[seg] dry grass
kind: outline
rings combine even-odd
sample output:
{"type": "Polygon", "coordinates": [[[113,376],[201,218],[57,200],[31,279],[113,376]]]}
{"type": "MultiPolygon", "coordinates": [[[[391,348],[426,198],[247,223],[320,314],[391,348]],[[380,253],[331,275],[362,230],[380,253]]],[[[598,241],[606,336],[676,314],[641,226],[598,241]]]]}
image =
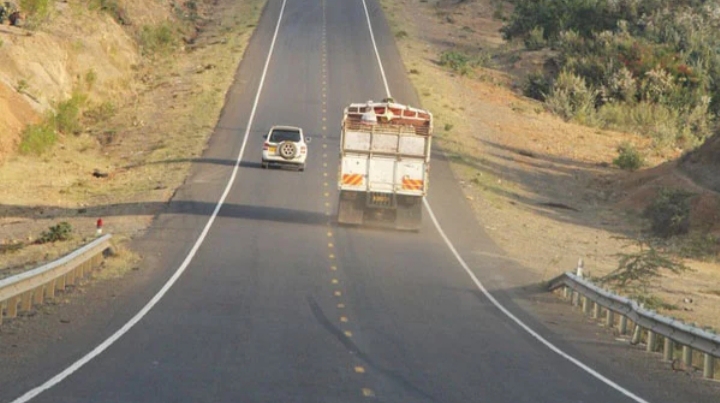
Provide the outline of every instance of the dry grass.
{"type": "MultiPolygon", "coordinates": [[[[135,67],[136,81],[127,85],[130,96],[120,98],[110,95],[104,99],[100,90],[91,98],[96,105],[111,101],[117,110],[110,117],[86,128],[79,135],[62,135],[52,149],[39,157],[15,155],[7,159],[0,170],[0,182],[10,190],[0,195],[0,226],[3,235],[0,241],[5,244],[36,239],[43,230],[59,221],[69,221],[77,233],[73,241],[38,247],[32,245],[10,253],[0,254],[0,271],[3,275],[27,268],[69,252],[94,235],[96,218],[105,214],[105,232],[114,234],[117,239],[116,249],[122,251],[124,241],[142,233],[162,205],[185,178],[192,159],[200,155],[218,119],[225,97],[254,26],[259,18],[262,2],[257,0],[243,2],[221,2],[214,8],[203,33],[192,46],[171,56],[143,62],[135,67]],[[128,206],[149,206],[144,211],[127,213],[128,206]],[[97,171],[108,177],[97,177],[92,174],[97,171]]],[[[138,259],[126,251],[107,261],[109,276],[119,275],[138,259]]],[[[152,10],[145,7],[143,16],[152,24],[152,10]]]]}

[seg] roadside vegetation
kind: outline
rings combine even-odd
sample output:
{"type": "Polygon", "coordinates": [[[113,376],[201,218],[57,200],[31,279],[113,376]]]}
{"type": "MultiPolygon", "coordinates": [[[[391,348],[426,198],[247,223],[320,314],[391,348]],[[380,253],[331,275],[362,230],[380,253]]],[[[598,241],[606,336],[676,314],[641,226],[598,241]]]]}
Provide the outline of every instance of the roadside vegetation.
{"type": "Polygon", "coordinates": [[[716,131],[716,122],[720,107],[720,38],[717,34],[720,23],[720,5],[708,2],[657,0],[622,0],[615,2],[603,0],[557,2],[546,0],[513,0],[514,10],[501,31],[507,40],[522,40],[528,49],[548,48],[554,52],[553,60],[555,69],[543,71],[529,77],[525,86],[526,95],[543,101],[551,111],[566,119],[598,127],[633,132],[650,138],[657,148],[676,147],[686,150],[696,147],[716,131]]]}

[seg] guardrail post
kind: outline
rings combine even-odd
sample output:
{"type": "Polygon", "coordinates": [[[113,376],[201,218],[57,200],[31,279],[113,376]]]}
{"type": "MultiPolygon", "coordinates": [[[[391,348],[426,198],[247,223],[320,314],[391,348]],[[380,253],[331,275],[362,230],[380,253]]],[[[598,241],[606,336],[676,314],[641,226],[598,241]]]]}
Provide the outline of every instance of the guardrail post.
{"type": "Polygon", "coordinates": [[[44,299],[44,288],[45,287],[41,286],[34,290],[34,294],[33,303],[37,305],[39,305],[43,303],[44,299]]]}
{"type": "Polygon", "coordinates": [[[710,379],[714,378],[714,358],[712,355],[705,353],[704,356],[704,367],[703,374],[704,378],[706,378],[710,379]]]}
{"type": "Polygon", "coordinates": [[[22,295],[21,308],[22,311],[28,311],[32,309],[32,305],[33,291],[29,291],[27,292],[26,292],[22,295]]]}
{"type": "Polygon", "coordinates": [[[590,302],[588,298],[584,296],[582,296],[582,301],[583,311],[585,314],[589,314],[591,310],[590,302]]]}
{"type": "Polygon", "coordinates": [[[56,282],[55,278],[48,283],[46,290],[46,294],[47,298],[52,299],[55,297],[56,282]]]}
{"type": "Polygon", "coordinates": [[[574,306],[578,306],[580,303],[580,294],[577,292],[573,290],[572,292],[571,290],[571,304],[574,306]]]}
{"type": "Polygon", "coordinates": [[[628,326],[628,320],[626,316],[622,315],[620,316],[619,327],[619,332],[622,336],[623,335],[627,334],[628,326]]]}
{"type": "Polygon", "coordinates": [[[688,368],[692,367],[693,363],[692,356],[692,349],[688,346],[684,345],[682,348],[682,358],[684,365],[688,368]]]}
{"type": "Polygon", "coordinates": [[[669,338],[668,337],[664,337],[663,350],[663,357],[665,361],[672,361],[674,357],[674,345],[673,341],[669,338]]]}
{"type": "Polygon", "coordinates": [[[641,334],[642,330],[640,326],[636,324],[635,325],[633,333],[631,340],[631,343],[635,345],[639,344],[641,338],[641,334]]]}
{"type": "MultiPolygon", "coordinates": [[[[18,302],[19,302],[17,297],[13,297],[9,299],[8,299],[6,303],[7,303],[6,308],[6,317],[11,318],[15,318],[17,315],[18,309],[18,302]]],[[[2,315],[2,311],[0,306],[0,315],[2,315]]]]}
{"type": "Polygon", "coordinates": [[[656,335],[652,330],[648,330],[647,340],[646,349],[647,352],[654,352],[655,348],[656,339],[656,335]]]}
{"type": "Polygon", "coordinates": [[[60,276],[56,281],[56,289],[62,291],[66,290],[65,289],[66,281],[65,276],[60,276]]]}
{"type": "Polygon", "coordinates": [[[600,304],[596,303],[593,303],[593,318],[598,319],[601,315],[601,308],[600,304]]]}
{"type": "Polygon", "coordinates": [[[566,299],[570,298],[572,294],[570,287],[565,286],[564,288],[563,286],[563,297],[566,299]]]}
{"type": "Polygon", "coordinates": [[[606,325],[608,328],[612,328],[614,325],[615,320],[614,319],[614,312],[609,309],[607,309],[606,312],[606,325]]]}

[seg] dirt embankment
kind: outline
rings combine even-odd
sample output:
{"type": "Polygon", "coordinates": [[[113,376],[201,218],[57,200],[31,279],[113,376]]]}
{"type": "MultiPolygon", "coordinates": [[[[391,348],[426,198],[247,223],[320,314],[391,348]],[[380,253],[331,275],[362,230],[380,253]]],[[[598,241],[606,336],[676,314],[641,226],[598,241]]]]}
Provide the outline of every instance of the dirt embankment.
{"type": "MultiPolygon", "coordinates": [[[[652,148],[649,141],[636,135],[599,129],[566,122],[547,112],[541,103],[522,96],[520,89],[526,74],[545,67],[552,52],[527,52],[521,43],[504,43],[499,31],[503,24],[496,15],[508,12],[509,5],[488,0],[420,2],[400,0],[381,2],[393,28],[407,71],[417,90],[423,105],[434,112],[437,139],[449,157],[454,172],[485,230],[513,259],[523,263],[530,277],[539,282],[575,268],[579,259],[584,259],[586,275],[601,276],[617,268],[620,253],[633,251],[634,239],[644,237],[649,224],[641,214],[663,188],[681,189],[696,194],[691,203],[691,231],[709,235],[686,241],[686,249],[717,250],[717,241],[712,235],[720,236],[720,198],[716,192],[719,138],[711,139],[678,170],[677,151],[658,152],[652,148]],[[630,141],[645,154],[649,167],[636,172],[623,171],[612,166],[619,144],[630,141]],[[465,52],[483,58],[482,65],[465,75],[439,65],[443,52],[465,52]]],[[[720,329],[717,305],[720,300],[720,266],[709,257],[705,260],[686,259],[693,271],[677,275],[665,272],[648,292],[663,302],[654,307],[669,315],[720,329]]]]}
{"type": "Polygon", "coordinates": [[[121,0],[116,9],[96,10],[88,8],[88,2],[50,2],[57,6],[48,19],[33,30],[0,25],[0,148],[0,277],[23,271],[68,252],[95,235],[95,221],[103,216],[106,233],[112,232],[118,242],[141,234],[183,181],[192,159],[200,155],[217,121],[227,90],[262,9],[262,0],[203,0],[197,1],[121,0]],[[55,145],[39,155],[19,153],[18,148],[23,126],[40,121],[78,92],[87,100],[81,105],[80,130],[59,134],[55,145]],[[34,242],[45,230],[65,220],[73,227],[73,239],[67,242],[39,245],[34,242]]]}

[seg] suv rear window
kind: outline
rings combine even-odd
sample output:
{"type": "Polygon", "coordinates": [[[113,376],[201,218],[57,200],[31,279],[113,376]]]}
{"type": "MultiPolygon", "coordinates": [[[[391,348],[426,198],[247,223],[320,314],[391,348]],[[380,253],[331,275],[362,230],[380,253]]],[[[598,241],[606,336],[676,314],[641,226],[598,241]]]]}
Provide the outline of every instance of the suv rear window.
{"type": "Polygon", "coordinates": [[[269,141],[276,143],[279,143],[284,141],[297,142],[301,141],[300,133],[299,131],[291,130],[285,130],[279,129],[277,130],[273,130],[270,137],[269,141]]]}

